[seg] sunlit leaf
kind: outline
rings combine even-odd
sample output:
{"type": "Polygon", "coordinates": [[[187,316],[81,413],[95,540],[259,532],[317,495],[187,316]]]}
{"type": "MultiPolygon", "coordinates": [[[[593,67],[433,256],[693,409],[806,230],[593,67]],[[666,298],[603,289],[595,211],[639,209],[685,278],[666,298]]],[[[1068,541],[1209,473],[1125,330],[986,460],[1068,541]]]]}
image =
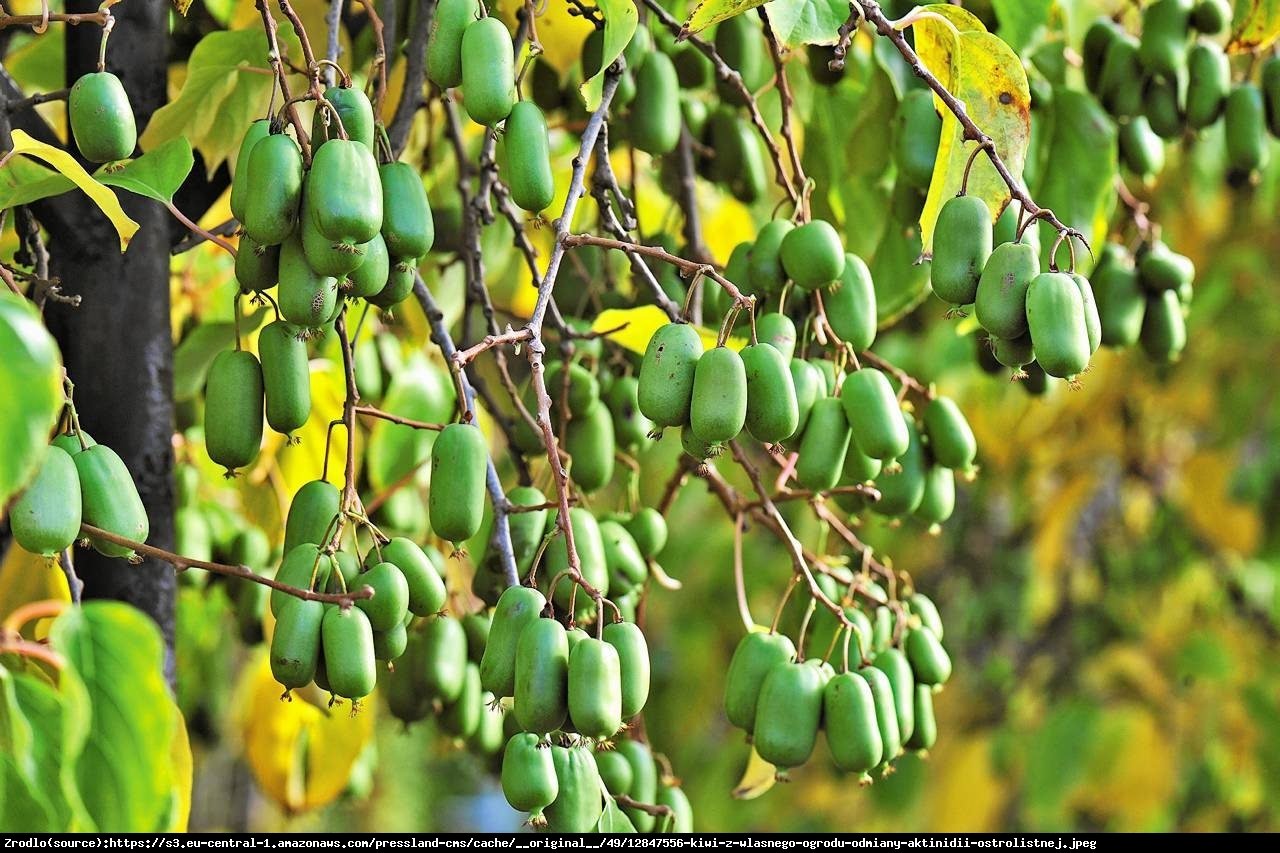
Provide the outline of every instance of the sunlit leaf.
{"type": "Polygon", "coordinates": [[[739,781],[732,791],[732,798],[739,800],[752,800],[761,796],[772,788],[776,781],[777,768],[759,756],[754,747],[751,746],[747,764],[739,781]]]}
{"type": "Polygon", "coordinates": [[[635,33],[638,21],[638,14],[635,4],[629,0],[598,0],[597,6],[604,20],[604,31],[601,64],[596,74],[581,85],[581,91],[588,110],[595,111],[599,105],[602,97],[604,72],[620,55],[635,33]]]}
{"type": "Polygon", "coordinates": [[[850,15],[850,5],[848,0],[772,0],[767,7],[770,24],[780,43],[787,48],[795,48],[808,44],[835,44],[838,37],[838,29],[850,15]]]}
{"type": "MultiPolygon", "coordinates": [[[[957,6],[933,3],[912,14],[917,50],[923,63],[964,106],[970,118],[993,140],[997,152],[1015,179],[1020,180],[1030,135],[1030,98],[1025,70],[1016,53],[1001,39],[985,31],[979,19],[957,6]]],[[[960,192],[966,167],[975,146],[964,141],[964,127],[940,99],[935,99],[943,122],[938,154],[926,202],[920,220],[924,252],[932,252],[933,228],[942,205],[960,192]]],[[[986,201],[995,219],[1010,198],[1010,189],[986,157],[980,154],[974,161],[967,185],[967,192],[986,201]]]]}
{"type": "Polygon", "coordinates": [[[57,172],[25,158],[15,157],[0,172],[0,209],[6,210],[21,205],[28,204],[64,193],[74,188],[75,184],[71,180],[57,172]]]}
{"type": "Polygon", "coordinates": [[[0,507],[34,475],[42,460],[49,436],[63,407],[61,356],[55,341],[45,328],[30,302],[0,286],[0,435],[0,507]]]}
{"type": "MultiPolygon", "coordinates": [[[[635,353],[643,354],[647,348],[649,340],[658,329],[670,321],[662,309],[655,305],[643,305],[634,308],[624,309],[607,309],[599,313],[592,324],[591,331],[596,333],[609,332],[606,336],[609,340],[635,353]]],[[[718,331],[699,326],[698,331],[705,348],[716,346],[718,331]]],[[[736,350],[746,346],[748,341],[732,335],[726,342],[726,346],[736,350]]],[[[716,286],[709,281],[706,286],[716,286]]]]}
{"type": "Polygon", "coordinates": [[[1272,44],[1280,34],[1280,0],[1235,0],[1231,34],[1227,47],[1228,51],[1234,53],[1251,52],[1263,49],[1272,44]]]}
{"type": "Polygon", "coordinates": [[[1027,47],[1038,30],[1048,23],[1053,0],[991,0],[999,26],[999,36],[1015,50],[1020,52],[1027,47]]]}
{"type": "Polygon", "coordinates": [[[126,190],[168,204],[193,168],[194,160],[190,143],[185,137],[178,137],[164,143],[136,158],[117,171],[100,173],[97,177],[104,184],[126,190]]]}
{"type": "Polygon", "coordinates": [[[683,32],[687,34],[696,34],[708,27],[727,19],[764,4],[768,0],[703,0],[696,5],[683,25],[683,32]]]}
{"type": "Polygon", "coordinates": [[[36,140],[20,129],[12,132],[13,152],[44,161],[83,190],[111,221],[119,236],[121,252],[125,250],[139,226],[124,212],[116,195],[105,186],[97,181],[66,151],[36,140]]]}

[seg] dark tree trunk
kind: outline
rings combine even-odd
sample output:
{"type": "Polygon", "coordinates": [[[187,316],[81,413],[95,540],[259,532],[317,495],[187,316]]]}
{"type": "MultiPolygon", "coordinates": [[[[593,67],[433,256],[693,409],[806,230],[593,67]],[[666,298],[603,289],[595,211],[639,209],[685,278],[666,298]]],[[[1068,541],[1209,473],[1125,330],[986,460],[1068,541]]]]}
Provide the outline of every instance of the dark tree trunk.
{"type": "MultiPolygon", "coordinates": [[[[120,254],[116,234],[106,218],[80,197],[74,229],[56,215],[44,223],[49,230],[52,273],[61,278],[66,292],[80,294],[84,301],[78,310],[51,304],[46,312],[49,327],[58,339],[75,391],[75,399],[84,429],[120,454],[135,479],[150,519],[149,543],[171,550],[173,543],[173,457],[172,342],[170,324],[169,264],[172,230],[168,211],[155,202],[121,191],[123,209],[141,225],[127,252],[120,254]]],[[[166,99],[169,4],[155,0],[133,0],[112,8],[117,21],[107,51],[107,68],[122,79],[141,129],[166,99]]],[[[116,599],[130,603],[148,614],[161,628],[169,651],[166,669],[171,679],[176,578],[170,565],[150,559],[136,565],[77,548],[76,568],[85,585],[84,598],[116,599]]],[[[67,84],[96,69],[100,32],[95,26],[66,27],[67,84]]],[[[99,0],[70,0],[66,11],[94,11],[99,0]]]]}

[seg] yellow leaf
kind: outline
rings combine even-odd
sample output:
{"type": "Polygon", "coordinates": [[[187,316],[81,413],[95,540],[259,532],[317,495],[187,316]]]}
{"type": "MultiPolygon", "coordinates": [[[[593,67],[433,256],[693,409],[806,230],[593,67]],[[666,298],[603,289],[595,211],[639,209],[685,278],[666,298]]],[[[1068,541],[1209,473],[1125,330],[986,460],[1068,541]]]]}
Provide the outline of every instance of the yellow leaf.
{"type": "Polygon", "coordinates": [[[1236,0],[1231,37],[1226,49],[1231,53],[1257,52],[1272,44],[1280,35],[1280,0],[1236,0]]]}
{"type": "Polygon", "coordinates": [[[91,198],[113,224],[119,236],[121,253],[125,250],[140,226],[123,211],[117,196],[110,189],[93,179],[68,152],[34,139],[22,130],[14,130],[12,134],[14,148],[10,154],[22,154],[44,161],[73,182],[91,198]]]}
{"type": "Polygon", "coordinates": [[[175,718],[174,733],[170,748],[175,786],[174,792],[175,800],[169,826],[165,829],[169,832],[186,832],[190,812],[193,777],[193,760],[185,721],[179,708],[175,702],[172,707],[175,718]]]}
{"type": "Polygon", "coordinates": [[[1061,591],[1060,577],[1070,558],[1074,556],[1070,551],[1082,506],[1089,500],[1096,483],[1096,477],[1091,473],[1083,473],[1053,494],[1041,517],[1032,547],[1033,579],[1028,596],[1028,608],[1034,624],[1041,624],[1056,612],[1061,591]]]}
{"type": "MultiPolygon", "coordinates": [[[[915,30],[917,51],[925,65],[953,95],[963,103],[970,118],[993,139],[996,150],[1015,178],[1020,180],[1030,135],[1030,98],[1025,69],[1015,52],[1001,39],[987,32],[977,17],[957,6],[935,4],[920,8],[907,17],[915,30]]],[[[944,119],[934,172],[920,222],[925,253],[931,253],[934,225],[943,203],[959,193],[973,145],[964,143],[964,129],[950,110],[935,97],[936,106],[944,119]]],[[[974,160],[967,186],[968,194],[985,200],[995,219],[1011,197],[1008,187],[984,154],[974,160]]]]}
{"type": "Polygon", "coordinates": [[[281,688],[271,675],[267,657],[264,652],[246,669],[240,685],[238,706],[243,710],[240,721],[244,755],[256,780],[266,795],[288,813],[293,814],[323,806],[335,800],[346,787],[353,766],[372,738],[374,718],[374,697],[363,699],[360,711],[353,716],[349,702],[326,708],[323,696],[311,696],[303,691],[294,691],[293,701],[280,701],[281,688]]]}
{"type": "Polygon", "coordinates": [[[1134,703],[1108,708],[1099,724],[1090,758],[1089,784],[1080,787],[1075,798],[1077,804],[1103,820],[1106,829],[1121,831],[1139,831],[1165,828],[1157,823],[1181,776],[1175,763],[1177,751],[1170,746],[1169,734],[1147,709],[1134,703]]]}
{"type": "Polygon", "coordinates": [[[1258,547],[1262,531],[1261,520],[1254,506],[1233,500],[1230,490],[1232,476],[1237,464],[1230,453],[1213,450],[1205,450],[1188,459],[1182,469],[1177,499],[1197,533],[1211,542],[1219,550],[1234,551],[1245,556],[1251,555],[1258,547]]]}
{"type": "MultiPolygon", "coordinates": [[[[594,27],[581,16],[568,14],[572,6],[566,2],[545,3],[545,10],[536,17],[538,36],[544,50],[542,57],[548,64],[563,75],[577,66],[583,42],[594,27]]],[[[525,6],[525,0],[501,0],[500,5],[504,20],[514,24],[516,12],[525,6]]]]}
{"type": "Polygon", "coordinates": [[[702,0],[694,8],[683,25],[684,32],[690,34],[696,34],[708,27],[727,19],[764,4],[768,0],[702,0]]]}
{"type": "Polygon", "coordinates": [[[1002,826],[1004,804],[1010,789],[1008,783],[992,764],[990,736],[979,732],[967,733],[943,741],[940,747],[932,751],[936,760],[931,762],[939,774],[933,786],[930,813],[933,817],[932,830],[938,832],[989,832],[999,830],[1002,826]]]}
{"type": "MultiPolygon", "coordinates": [[[[59,565],[59,558],[49,559],[29,553],[15,544],[9,548],[0,567],[0,620],[19,607],[29,603],[48,600],[71,601],[66,578],[59,565]]],[[[50,620],[42,620],[23,626],[22,633],[28,639],[37,639],[43,636],[50,620]]]]}
{"type": "MultiPolygon", "coordinates": [[[[638,354],[643,354],[656,330],[670,322],[665,312],[656,305],[645,305],[627,309],[607,309],[598,314],[590,330],[597,333],[611,332],[604,337],[638,354]]],[[[696,327],[705,348],[715,347],[718,332],[701,327],[696,327]]],[[[730,349],[739,350],[747,345],[747,340],[731,336],[725,343],[730,349]]]]}
{"type": "Polygon", "coordinates": [[[740,800],[751,800],[759,797],[771,789],[776,781],[776,770],[775,766],[761,758],[753,747],[751,747],[747,765],[740,780],[732,792],[732,798],[740,800]]]}

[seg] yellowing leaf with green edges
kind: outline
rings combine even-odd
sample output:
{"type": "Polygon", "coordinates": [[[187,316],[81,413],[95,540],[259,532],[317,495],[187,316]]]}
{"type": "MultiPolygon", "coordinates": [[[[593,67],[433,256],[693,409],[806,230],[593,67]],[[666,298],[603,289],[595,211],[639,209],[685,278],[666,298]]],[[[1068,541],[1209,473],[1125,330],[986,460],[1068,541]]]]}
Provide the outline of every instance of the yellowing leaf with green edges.
{"type": "Polygon", "coordinates": [[[768,0],[704,0],[696,5],[683,25],[683,35],[695,34],[712,25],[764,4],[768,0]]]}
{"type": "Polygon", "coordinates": [[[597,6],[604,19],[604,34],[600,69],[588,80],[584,81],[580,88],[588,110],[593,111],[597,109],[602,98],[604,75],[605,70],[618,58],[633,36],[637,27],[638,17],[636,6],[629,0],[598,0],[597,6]]]}
{"type": "Polygon", "coordinates": [[[13,147],[12,154],[21,154],[44,161],[83,190],[108,218],[118,233],[122,253],[128,246],[129,242],[140,226],[123,211],[117,197],[111,190],[97,181],[66,151],[36,140],[20,129],[12,132],[13,147]]]}
{"type": "MultiPolygon", "coordinates": [[[[1030,98],[1025,69],[1015,52],[995,35],[988,33],[977,18],[956,5],[931,4],[909,15],[916,39],[916,49],[926,67],[964,105],[970,118],[993,140],[997,152],[1014,177],[1020,181],[1030,135],[1030,98]]],[[[938,154],[926,202],[920,220],[924,251],[931,254],[934,225],[943,203],[958,194],[974,144],[964,144],[964,128],[940,99],[937,104],[943,123],[938,154]]],[[[987,202],[994,220],[1011,197],[1008,187],[984,154],[975,159],[967,186],[967,192],[987,202]]]]}
{"type": "MultiPolygon", "coordinates": [[[[610,332],[605,337],[617,344],[638,354],[644,354],[650,340],[659,328],[670,322],[665,312],[656,305],[644,305],[633,308],[623,309],[606,309],[597,316],[590,330],[596,333],[610,332]]],[[[705,348],[713,348],[716,344],[718,331],[701,327],[696,327],[705,348]]],[[[725,343],[730,349],[739,350],[747,345],[747,340],[731,336],[725,343]]],[[[704,286],[716,286],[708,281],[704,286]]]]}
{"type": "Polygon", "coordinates": [[[1228,52],[1235,53],[1251,52],[1263,49],[1275,42],[1280,35],[1280,0],[1235,0],[1231,36],[1227,46],[1228,52]]]}

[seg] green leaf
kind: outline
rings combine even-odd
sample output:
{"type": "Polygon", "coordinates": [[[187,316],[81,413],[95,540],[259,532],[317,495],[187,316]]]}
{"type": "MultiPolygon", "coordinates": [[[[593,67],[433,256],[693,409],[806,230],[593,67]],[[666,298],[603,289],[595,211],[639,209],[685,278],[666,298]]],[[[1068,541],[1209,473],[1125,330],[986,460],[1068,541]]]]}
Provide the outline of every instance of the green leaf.
{"type": "MultiPolygon", "coordinates": [[[[404,368],[392,378],[382,408],[387,411],[407,418],[432,423],[448,422],[452,419],[456,396],[446,370],[419,355],[411,359],[404,368]]],[[[371,430],[366,457],[369,482],[375,491],[382,491],[419,466],[429,457],[437,433],[379,420],[371,430]]]]}
{"type": "MultiPolygon", "coordinates": [[[[143,150],[149,152],[184,135],[202,156],[207,174],[212,174],[237,148],[244,131],[252,121],[265,115],[273,81],[267,61],[267,41],[260,26],[241,30],[211,32],[197,43],[188,60],[187,76],[177,97],[153,115],[140,139],[143,150]]],[[[281,25],[282,50],[288,51],[296,41],[291,28],[281,25]]]]}
{"type": "Polygon", "coordinates": [[[764,4],[768,0],[704,0],[696,5],[683,25],[683,35],[695,34],[712,25],[764,4]]]}
{"type": "Polygon", "coordinates": [[[178,137],[162,144],[133,160],[119,170],[112,172],[103,172],[96,176],[101,183],[123,189],[168,204],[193,168],[194,160],[190,143],[185,137],[178,137]]]}
{"type": "Polygon", "coordinates": [[[604,72],[621,54],[635,33],[638,21],[636,5],[628,0],[598,0],[597,6],[604,20],[604,34],[600,68],[595,75],[580,86],[588,110],[593,111],[598,108],[602,97],[604,72]]]}
{"type": "Polygon", "coordinates": [[[68,661],[61,678],[79,680],[92,708],[87,739],[75,771],[86,808],[101,832],[153,832],[163,829],[173,801],[175,781],[169,753],[177,717],[163,674],[164,644],[156,626],[138,610],[119,602],[92,602],[65,612],[52,625],[50,638],[53,645],[68,661]]]}
{"type": "MultiPolygon", "coordinates": [[[[58,831],[84,831],[93,829],[76,784],[74,765],[83,747],[89,713],[83,694],[72,687],[60,691],[47,682],[34,677],[20,675],[13,678],[14,696],[19,708],[31,725],[32,737],[30,778],[47,800],[53,823],[52,828],[58,831]]],[[[76,685],[73,679],[67,685],[76,685]]]]}
{"type": "Polygon", "coordinates": [[[631,820],[619,806],[612,796],[606,795],[604,810],[596,826],[596,831],[602,833],[620,834],[625,833],[636,833],[637,831],[631,820]]]}
{"type": "MultiPolygon", "coordinates": [[[[1116,126],[1090,95],[1056,86],[1052,103],[1053,114],[1052,131],[1042,169],[1043,174],[1034,196],[1038,204],[1053,210],[1064,223],[1079,230],[1093,246],[1100,245],[1106,235],[1107,217],[1115,198],[1113,184],[1118,168],[1117,159],[1116,126]]],[[[1043,241],[1046,251],[1051,247],[1052,240],[1043,241]]]]}
{"type": "Polygon", "coordinates": [[[779,42],[785,47],[795,48],[808,44],[835,44],[838,38],[838,30],[848,17],[850,6],[848,0],[774,0],[768,4],[767,10],[770,23],[779,42]]]}
{"type": "Polygon", "coordinates": [[[998,35],[1020,54],[1028,45],[1037,32],[1049,22],[1049,13],[1054,0],[992,0],[992,5],[999,24],[998,35]]]}
{"type": "Polygon", "coordinates": [[[23,157],[14,157],[0,172],[0,210],[5,210],[62,194],[74,188],[74,184],[66,177],[31,160],[23,157]]]}
{"type": "MultiPolygon", "coordinates": [[[[176,348],[174,355],[174,399],[181,402],[195,398],[203,388],[208,371],[214,359],[220,352],[233,346],[235,341],[235,324],[229,321],[204,323],[191,330],[176,348]]],[[[256,329],[265,315],[266,308],[262,308],[243,318],[241,322],[241,330],[244,335],[256,329]]]]}
{"type": "MultiPolygon", "coordinates": [[[[935,4],[919,8],[909,15],[916,37],[916,49],[925,65],[964,106],[970,118],[994,141],[995,149],[1015,179],[1020,180],[1030,135],[1030,97],[1025,70],[1019,57],[1005,42],[987,32],[977,17],[959,7],[945,4],[935,4]]],[[[937,103],[943,122],[937,160],[920,223],[925,253],[931,253],[933,230],[941,205],[959,193],[974,145],[964,143],[964,129],[945,104],[937,103]]],[[[1007,185],[984,155],[974,160],[966,192],[985,201],[995,219],[1011,197],[1007,185]]]]}
{"type": "Polygon", "coordinates": [[[1271,45],[1280,35],[1280,0],[1235,0],[1231,36],[1227,48],[1229,52],[1235,53],[1259,51],[1271,45]]]}
{"type": "Polygon", "coordinates": [[[0,401],[4,401],[4,414],[0,418],[0,506],[25,485],[41,463],[49,437],[63,408],[62,367],[59,349],[30,303],[6,289],[0,290],[0,401]]]}

